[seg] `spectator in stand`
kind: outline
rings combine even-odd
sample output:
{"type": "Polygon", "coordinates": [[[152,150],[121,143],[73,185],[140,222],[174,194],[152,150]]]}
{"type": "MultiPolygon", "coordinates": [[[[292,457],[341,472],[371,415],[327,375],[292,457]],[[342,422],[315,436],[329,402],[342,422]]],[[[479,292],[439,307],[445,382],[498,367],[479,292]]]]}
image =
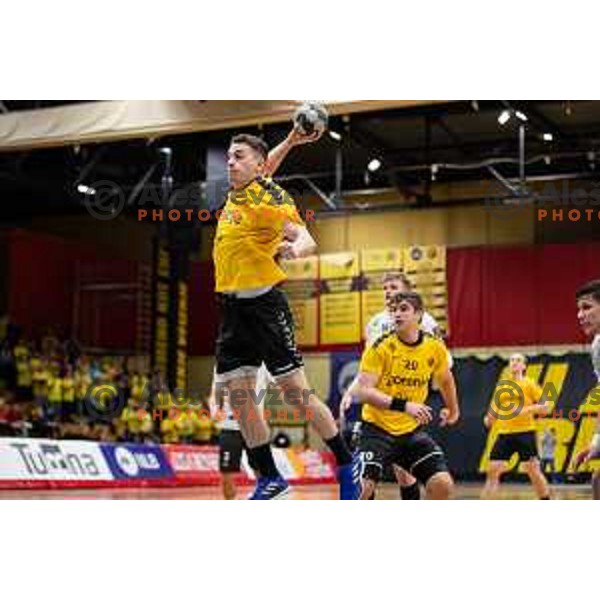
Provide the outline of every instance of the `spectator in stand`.
{"type": "Polygon", "coordinates": [[[115,381],[117,384],[118,390],[121,398],[126,399],[131,398],[131,393],[130,380],[127,362],[121,358],[118,358],[115,363],[115,381]]]}
{"type": "Polygon", "coordinates": [[[19,420],[19,415],[13,404],[8,401],[9,395],[6,390],[0,390],[0,436],[12,436],[16,435],[14,424],[19,420]]]}
{"type": "Polygon", "coordinates": [[[27,432],[27,436],[41,438],[53,438],[59,436],[56,427],[52,425],[45,419],[43,409],[34,403],[30,403],[25,416],[28,425],[27,432]]]}
{"type": "Polygon", "coordinates": [[[196,444],[203,445],[210,444],[216,432],[215,422],[213,420],[210,416],[210,409],[207,401],[203,401],[197,412],[197,417],[195,421],[194,440],[196,444]]]}
{"type": "Polygon", "coordinates": [[[163,409],[163,417],[160,422],[160,436],[163,443],[168,444],[174,444],[179,443],[179,432],[174,418],[171,417],[176,416],[168,409],[163,409]]]}
{"type": "Polygon", "coordinates": [[[175,420],[175,425],[177,429],[180,443],[189,444],[193,441],[195,430],[197,426],[197,415],[191,408],[189,402],[183,406],[172,409],[180,411],[175,420]]]}
{"type": "Polygon", "coordinates": [[[77,414],[82,415],[85,413],[85,407],[84,405],[87,394],[92,384],[92,379],[89,370],[89,364],[86,357],[82,357],[78,361],[73,375],[75,388],[76,408],[77,414]]]}
{"type": "Polygon", "coordinates": [[[62,396],[63,382],[60,376],[60,365],[56,362],[51,365],[47,382],[48,413],[47,413],[50,419],[58,422],[63,420],[62,403],[63,399],[62,396]]]}
{"type": "Polygon", "coordinates": [[[73,373],[73,368],[71,364],[66,364],[65,371],[62,380],[62,404],[64,419],[71,419],[77,412],[75,397],[75,381],[73,373]]]}
{"type": "Polygon", "coordinates": [[[30,348],[23,340],[19,340],[13,351],[16,371],[17,401],[29,402],[33,397],[32,390],[32,380],[31,357],[30,348]]]}
{"type": "Polygon", "coordinates": [[[130,393],[131,397],[140,400],[144,395],[144,394],[148,395],[150,390],[146,388],[148,388],[149,380],[147,376],[143,374],[140,374],[137,370],[132,373],[129,383],[130,387],[130,393]]]}
{"type": "Polygon", "coordinates": [[[0,386],[9,389],[14,389],[16,381],[14,360],[10,344],[7,340],[3,340],[2,344],[0,347],[0,386]]]}
{"type": "Polygon", "coordinates": [[[68,339],[64,341],[62,347],[62,351],[66,361],[66,363],[72,366],[75,366],[78,359],[81,354],[81,350],[78,343],[72,338],[68,338],[68,339]]]}
{"type": "Polygon", "coordinates": [[[48,328],[44,336],[41,341],[41,353],[46,357],[53,360],[60,358],[61,352],[61,345],[57,337],[53,328],[48,328]]]}
{"type": "Polygon", "coordinates": [[[37,355],[33,355],[30,363],[32,368],[32,387],[35,403],[42,408],[45,418],[49,418],[48,409],[48,380],[50,377],[50,373],[46,366],[46,362],[37,355]]]}
{"type": "Polygon", "coordinates": [[[140,401],[130,397],[127,405],[123,410],[119,418],[116,420],[120,438],[130,442],[141,443],[151,440],[152,432],[152,417],[149,411],[144,408],[140,401]]]}

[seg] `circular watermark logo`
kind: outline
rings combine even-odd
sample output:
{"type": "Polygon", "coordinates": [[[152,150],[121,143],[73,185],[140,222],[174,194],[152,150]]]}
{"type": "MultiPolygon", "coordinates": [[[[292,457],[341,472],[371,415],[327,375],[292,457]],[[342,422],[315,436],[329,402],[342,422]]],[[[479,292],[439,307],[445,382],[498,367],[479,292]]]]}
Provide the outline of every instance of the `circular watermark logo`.
{"type": "Polygon", "coordinates": [[[519,415],[524,407],[525,400],[523,391],[519,385],[515,382],[510,380],[499,380],[493,396],[489,411],[496,420],[509,420],[519,415]]]}
{"type": "Polygon", "coordinates": [[[109,420],[119,415],[124,407],[125,403],[125,399],[124,395],[120,393],[116,385],[110,384],[102,384],[100,385],[91,385],[88,389],[84,399],[84,407],[87,414],[94,419],[105,420],[109,420]]]}
{"type": "Polygon", "coordinates": [[[109,181],[99,181],[93,183],[85,194],[84,204],[88,213],[94,218],[99,220],[106,221],[114,219],[120,215],[124,209],[126,200],[124,192],[116,183],[109,181]]]}

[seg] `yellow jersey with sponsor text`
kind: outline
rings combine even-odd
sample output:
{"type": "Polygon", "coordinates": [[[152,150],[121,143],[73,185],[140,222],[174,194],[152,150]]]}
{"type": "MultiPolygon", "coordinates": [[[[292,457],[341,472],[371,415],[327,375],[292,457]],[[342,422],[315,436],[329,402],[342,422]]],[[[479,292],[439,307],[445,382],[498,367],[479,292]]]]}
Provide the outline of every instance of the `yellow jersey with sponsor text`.
{"type": "MultiPolygon", "coordinates": [[[[425,404],[429,393],[429,383],[432,378],[448,369],[448,353],[445,345],[438,339],[420,330],[418,340],[413,344],[403,342],[393,330],[379,338],[363,353],[359,371],[379,376],[375,387],[380,391],[393,397],[400,397],[410,402],[425,404]]],[[[362,410],[362,419],[394,435],[402,435],[415,430],[418,426],[417,420],[405,413],[379,408],[365,403],[362,410]]]]}
{"type": "Polygon", "coordinates": [[[285,280],[287,276],[275,260],[276,251],[283,240],[283,230],[285,222],[290,222],[303,225],[293,200],[282,188],[266,178],[257,178],[241,190],[232,190],[229,194],[223,210],[218,219],[213,251],[213,257],[215,268],[215,291],[220,292],[229,292],[273,286],[285,280]]]}

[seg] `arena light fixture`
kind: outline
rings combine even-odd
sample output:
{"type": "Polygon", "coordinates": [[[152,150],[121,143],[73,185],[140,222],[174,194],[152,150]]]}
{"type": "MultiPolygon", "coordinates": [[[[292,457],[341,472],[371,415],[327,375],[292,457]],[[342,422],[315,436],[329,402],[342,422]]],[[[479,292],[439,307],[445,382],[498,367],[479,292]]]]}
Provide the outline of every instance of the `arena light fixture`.
{"type": "Polygon", "coordinates": [[[553,134],[551,133],[544,133],[543,136],[543,140],[549,142],[553,141],[553,134]]]}
{"type": "Polygon", "coordinates": [[[498,117],[498,123],[501,125],[505,125],[509,121],[511,117],[511,111],[507,109],[502,111],[498,117]]]}
{"type": "Polygon", "coordinates": [[[521,111],[517,110],[516,112],[515,110],[515,115],[519,120],[523,122],[527,122],[528,120],[528,116],[527,118],[526,114],[521,111]]]}
{"type": "Polygon", "coordinates": [[[369,172],[373,173],[380,169],[381,165],[381,161],[376,158],[374,158],[368,163],[367,168],[369,172]]]}
{"type": "Polygon", "coordinates": [[[331,130],[329,130],[329,136],[334,140],[337,142],[341,141],[342,137],[338,132],[331,130]]]}
{"type": "Polygon", "coordinates": [[[88,195],[95,195],[97,191],[93,188],[83,184],[78,184],[77,189],[80,193],[88,195]]]}

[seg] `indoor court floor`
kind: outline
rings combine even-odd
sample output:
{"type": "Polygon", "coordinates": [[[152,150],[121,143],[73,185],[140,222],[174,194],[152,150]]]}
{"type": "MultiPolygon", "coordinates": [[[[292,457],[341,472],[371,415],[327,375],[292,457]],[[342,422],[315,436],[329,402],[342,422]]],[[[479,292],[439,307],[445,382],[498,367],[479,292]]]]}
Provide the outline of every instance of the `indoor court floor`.
{"type": "MultiPolygon", "coordinates": [[[[75,499],[129,499],[142,500],[146,499],[159,500],[177,499],[184,500],[213,500],[222,498],[220,489],[215,486],[204,486],[200,487],[106,489],[60,490],[0,490],[0,500],[5,499],[23,500],[30,499],[40,500],[75,499]]],[[[337,485],[311,485],[309,486],[295,486],[288,499],[297,500],[337,500],[337,485]]],[[[551,487],[553,499],[570,500],[580,500],[591,499],[591,487],[587,485],[559,485],[551,487]]],[[[535,498],[532,488],[526,485],[506,484],[501,487],[499,499],[529,500],[535,498]]],[[[478,500],[482,484],[458,484],[455,499],[478,500]]],[[[398,500],[398,491],[396,486],[389,484],[379,487],[378,499],[387,500],[398,500]]],[[[252,490],[249,488],[239,488],[239,498],[243,499],[252,490]]]]}

